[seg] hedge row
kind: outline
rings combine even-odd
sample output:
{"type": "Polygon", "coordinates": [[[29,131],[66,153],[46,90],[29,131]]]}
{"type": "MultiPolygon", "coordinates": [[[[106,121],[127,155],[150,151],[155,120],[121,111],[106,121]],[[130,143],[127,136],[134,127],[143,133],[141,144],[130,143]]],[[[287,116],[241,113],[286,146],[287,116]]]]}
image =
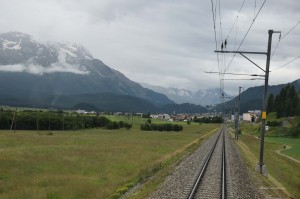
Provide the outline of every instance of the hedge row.
{"type": "Polygon", "coordinates": [[[202,117],[200,118],[194,117],[193,121],[195,122],[204,123],[222,123],[223,121],[222,117],[220,116],[215,116],[213,117],[202,117]]]}
{"type": "Polygon", "coordinates": [[[175,131],[179,132],[177,131],[182,131],[183,129],[184,128],[180,125],[176,124],[164,123],[166,124],[155,124],[146,122],[145,124],[141,124],[140,128],[141,130],[150,131],[175,131]]]}
{"type": "Polygon", "coordinates": [[[273,120],[275,121],[267,121],[267,125],[271,127],[280,126],[282,126],[282,122],[281,121],[277,121],[273,120]]]}
{"type": "Polygon", "coordinates": [[[85,115],[74,113],[52,112],[35,112],[31,111],[27,112],[19,112],[15,113],[11,111],[0,111],[0,129],[10,129],[10,128],[18,130],[76,130],[80,129],[101,128],[114,129],[125,128],[130,129],[132,125],[121,121],[119,122],[114,122],[103,116],[89,115],[85,115]],[[12,121],[15,117],[14,122],[12,121]]]}

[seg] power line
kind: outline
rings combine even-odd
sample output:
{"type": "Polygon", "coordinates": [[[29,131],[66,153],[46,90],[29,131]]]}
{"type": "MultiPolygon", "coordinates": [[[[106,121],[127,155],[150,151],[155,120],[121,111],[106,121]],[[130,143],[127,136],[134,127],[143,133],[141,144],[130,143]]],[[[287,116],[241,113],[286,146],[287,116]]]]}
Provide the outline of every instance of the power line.
{"type": "MultiPolygon", "coordinates": [[[[227,74],[225,75],[230,75],[245,76],[255,76],[264,77],[264,75],[254,74],[239,73],[230,73],[226,72],[228,73],[220,73],[224,75],[227,74]]],[[[219,72],[215,72],[209,71],[211,72],[207,72],[205,73],[215,74],[219,74],[219,72]]]]}
{"type": "Polygon", "coordinates": [[[264,80],[264,78],[251,78],[247,79],[222,79],[225,80],[235,80],[233,81],[240,80],[264,80]]]}
{"type": "MultiPolygon", "coordinates": [[[[247,31],[238,48],[237,51],[239,50],[248,34],[254,23],[262,9],[266,1],[267,0],[264,0],[264,1],[261,6],[255,17],[252,22],[247,31]]],[[[226,72],[230,66],[232,62],[236,55],[236,53],[235,53],[232,58],[225,71],[226,72]]]]}
{"type": "Polygon", "coordinates": [[[297,59],[300,58],[300,56],[298,56],[296,57],[290,61],[285,64],[283,64],[283,65],[276,68],[271,71],[272,72],[279,69],[284,67],[293,62],[297,59]]]}
{"type": "Polygon", "coordinates": [[[296,27],[300,22],[300,21],[298,21],[285,35],[281,37],[281,40],[285,38],[295,27],[296,29],[296,27]]]}
{"type": "MultiPolygon", "coordinates": [[[[216,18],[214,10],[214,7],[213,0],[211,0],[212,9],[213,21],[214,33],[214,37],[215,41],[216,49],[218,49],[217,37],[216,28],[216,18]]],[[[217,52],[217,57],[218,69],[220,72],[219,59],[219,55],[217,52]]]]}
{"type": "Polygon", "coordinates": [[[227,40],[232,30],[238,19],[240,13],[244,5],[245,1],[246,0],[244,0],[241,6],[237,15],[233,24],[230,29],[230,30],[226,38],[227,40]]]}
{"type": "Polygon", "coordinates": [[[274,54],[276,50],[278,45],[280,42],[281,41],[294,29],[296,28],[296,27],[300,22],[299,20],[285,35],[281,37],[281,36],[280,34],[279,39],[275,47],[271,57],[273,57],[274,54]]]}

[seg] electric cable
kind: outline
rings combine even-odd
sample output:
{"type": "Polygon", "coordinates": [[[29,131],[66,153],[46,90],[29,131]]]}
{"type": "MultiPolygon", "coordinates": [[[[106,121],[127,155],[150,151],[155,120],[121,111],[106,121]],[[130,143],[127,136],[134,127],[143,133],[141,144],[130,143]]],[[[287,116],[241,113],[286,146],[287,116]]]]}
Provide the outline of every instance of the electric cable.
{"type": "MultiPolygon", "coordinates": [[[[266,0],[264,0],[264,1],[261,6],[255,17],[252,22],[247,31],[240,44],[236,51],[238,51],[242,45],[246,38],[249,32],[257,18],[262,9],[265,4],[266,0]]],[[[234,54],[225,71],[226,72],[230,66],[236,55],[236,53],[234,53],[234,54]]]]}
{"type": "Polygon", "coordinates": [[[297,27],[300,22],[299,20],[285,35],[281,37],[281,36],[280,34],[279,39],[275,47],[271,56],[272,58],[274,54],[277,48],[277,47],[282,40],[294,29],[297,27]]]}
{"type": "Polygon", "coordinates": [[[297,59],[300,58],[300,56],[298,56],[288,62],[276,68],[269,72],[272,72],[279,69],[284,67],[293,62],[297,59]]]}

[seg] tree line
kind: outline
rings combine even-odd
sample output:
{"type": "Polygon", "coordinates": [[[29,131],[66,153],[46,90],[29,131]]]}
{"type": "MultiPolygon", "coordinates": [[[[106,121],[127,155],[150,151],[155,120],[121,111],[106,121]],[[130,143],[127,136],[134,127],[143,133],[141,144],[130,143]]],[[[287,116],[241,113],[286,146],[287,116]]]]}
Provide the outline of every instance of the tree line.
{"type": "Polygon", "coordinates": [[[274,112],[276,112],[277,116],[277,118],[294,116],[299,115],[300,115],[300,101],[299,94],[296,90],[294,85],[288,84],[286,87],[282,88],[282,89],[279,94],[275,96],[272,94],[269,95],[267,103],[267,110],[266,108],[267,113],[274,112]]]}
{"type": "Polygon", "coordinates": [[[67,113],[59,111],[57,112],[48,111],[50,112],[34,111],[23,111],[19,112],[15,111],[8,111],[0,110],[0,129],[7,130],[7,129],[20,130],[74,130],[96,128],[101,128],[114,129],[125,128],[129,129],[133,126],[131,124],[121,121],[118,122],[112,121],[107,118],[103,116],[91,115],[85,115],[74,113],[67,113]]]}
{"type": "Polygon", "coordinates": [[[222,123],[223,121],[221,116],[216,116],[212,117],[195,117],[193,118],[193,122],[206,123],[222,123]]]}
{"type": "Polygon", "coordinates": [[[182,125],[177,124],[165,123],[161,124],[157,124],[151,123],[151,119],[148,119],[145,123],[140,125],[140,129],[146,131],[175,131],[179,132],[177,131],[182,131],[183,129],[182,125]]]}

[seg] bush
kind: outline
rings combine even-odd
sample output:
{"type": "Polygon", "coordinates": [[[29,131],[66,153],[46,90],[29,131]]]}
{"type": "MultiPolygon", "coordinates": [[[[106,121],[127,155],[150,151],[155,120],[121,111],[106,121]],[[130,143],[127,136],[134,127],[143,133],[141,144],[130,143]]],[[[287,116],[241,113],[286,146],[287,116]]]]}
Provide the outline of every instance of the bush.
{"type": "Polygon", "coordinates": [[[151,131],[151,129],[149,123],[144,123],[146,124],[141,124],[140,129],[143,130],[147,131],[151,131]]]}
{"type": "Polygon", "coordinates": [[[130,130],[132,128],[132,124],[126,123],[124,123],[124,127],[128,130],[130,130]]]}
{"type": "Polygon", "coordinates": [[[282,122],[281,121],[277,121],[275,120],[273,121],[267,121],[267,126],[275,127],[278,126],[282,126],[282,122]]]}
{"type": "Polygon", "coordinates": [[[115,121],[109,123],[107,123],[109,124],[105,127],[110,130],[115,129],[119,129],[120,127],[119,123],[115,121]]]}
{"type": "Polygon", "coordinates": [[[288,135],[290,135],[292,137],[296,138],[300,136],[300,128],[299,124],[296,126],[294,126],[288,130],[288,135]]]}
{"type": "Polygon", "coordinates": [[[143,124],[141,124],[140,128],[141,130],[150,131],[182,131],[183,129],[184,128],[180,125],[176,124],[164,123],[166,124],[154,124],[152,123],[150,124],[147,122],[143,124]]]}

